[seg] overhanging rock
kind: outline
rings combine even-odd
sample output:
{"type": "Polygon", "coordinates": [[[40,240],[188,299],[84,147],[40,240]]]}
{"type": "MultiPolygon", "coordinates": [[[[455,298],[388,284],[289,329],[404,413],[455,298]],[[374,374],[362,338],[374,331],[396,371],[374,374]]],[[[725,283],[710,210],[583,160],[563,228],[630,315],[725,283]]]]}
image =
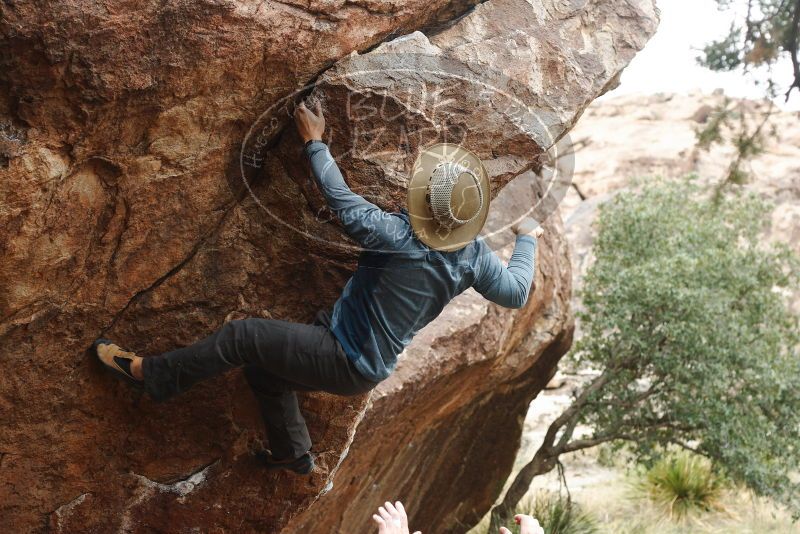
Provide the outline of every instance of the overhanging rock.
{"type": "Polygon", "coordinates": [[[447,531],[454,519],[468,521],[486,506],[509,463],[518,431],[513,420],[554,367],[569,338],[568,268],[559,221],[551,219],[542,249],[537,293],[526,308],[516,313],[483,304],[467,293],[409,349],[399,373],[380,387],[374,400],[308,394],[302,400],[321,468],[309,478],[263,473],[249,454],[261,431],[254,403],[239,373],[213,380],[170,402],[159,406],[107,378],[84,350],[101,333],[147,355],[195,341],[237,314],[308,321],[317,309],[331,307],[358,257],[336,222],[329,219],[303,164],[294,128],[286,128],[288,97],[314,79],[334,136],[330,144],[353,188],[388,209],[403,203],[407,160],[439,124],[451,140],[458,135],[487,161],[496,194],[513,176],[538,167],[538,155],[571,126],[589,102],[614,83],[620,71],[654,31],[656,15],[652,2],[535,2],[491,0],[460,17],[475,2],[405,1],[327,3],[223,1],[128,3],[29,2],[24,0],[0,6],[0,248],[0,395],[4,423],[0,435],[0,527],[5,531],[108,532],[184,531],[291,532],[317,510],[328,527],[361,530],[374,496],[364,489],[373,485],[387,492],[419,488],[409,499],[418,516],[447,531]],[[425,98],[407,110],[409,99],[429,74],[409,71],[387,74],[387,61],[408,61],[412,56],[481,78],[510,94],[533,124],[508,111],[507,100],[483,100],[470,84],[442,84],[444,96],[459,101],[437,122],[425,98]],[[451,515],[439,513],[415,500],[441,490],[446,477],[468,468],[485,468],[485,486],[453,495],[464,504],[451,515]],[[510,430],[495,464],[480,466],[485,453],[473,438],[478,426],[510,430]],[[363,96],[404,111],[404,115],[354,121],[347,99],[363,96]],[[412,34],[361,55],[381,66],[372,78],[351,76],[349,54],[403,34],[412,34]],[[244,165],[248,134],[274,116],[275,126],[258,146],[256,167],[244,165]],[[361,150],[353,125],[382,127],[386,137],[373,149],[361,150]],[[417,444],[431,463],[415,463],[407,443],[417,444]],[[384,441],[376,431],[385,414],[394,414],[384,441]],[[437,399],[437,410],[421,406],[426,399],[437,399]],[[433,446],[448,432],[450,447],[433,446]],[[412,31],[436,27],[429,37],[412,31]],[[357,430],[363,417],[368,437],[357,430]],[[333,478],[334,490],[320,498],[333,478]],[[424,476],[426,487],[412,485],[424,476]]]}

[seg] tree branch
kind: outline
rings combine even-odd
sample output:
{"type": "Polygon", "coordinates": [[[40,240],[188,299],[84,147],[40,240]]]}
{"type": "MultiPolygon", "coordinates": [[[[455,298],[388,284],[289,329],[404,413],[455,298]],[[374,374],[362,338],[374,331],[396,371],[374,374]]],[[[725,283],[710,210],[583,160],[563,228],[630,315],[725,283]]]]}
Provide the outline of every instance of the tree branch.
{"type": "Polygon", "coordinates": [[[578,195],[581,201],[586,201],[587,197],[581,190],[577,184],[573,181],[570,185],[575,191],[578,195]]]}
{"type": "Polygon", "coordinates": [[[794,74],[794,78],[785,95],[785,100],[787,102],[794,87],[800,89],[800,59],[798,56],[798,41],[800,33],[800,0],[795,0],[794,9],[790,31],[785,46],[790,52],[794,74]]]}
{"type": "Polygon", "coordinates": [[[658,387],[664,383],[663,378],[654,382],[645,390],[636,395],[632,398],[628,400],[609,400],[598,403],[596,405],[614,406],[626,408],[632,408],[642,401],[653,395],[657,392],[658,387]]]}
{"type": "Polygon", "coordinates": [[[759,25],[752,20],[752,0],[748,0],[747,5],[747,10],[745,20],[745,29],[746,27],[745,40],[747,42],[753,40],[753,27],[759,25]]]}
{"type": "Polygon", "coordinates": [[[558,442],[555,446],[555,454],[559,455],[561,450],[571,438],[578,423],[579,419],[580,412],[576,412],[566,425],[558,442]]]}
{"type": "MultiPolygon", "coordinates": [[[[565,445],[558,453],[562,454],[590,448],[610,441],[626,440],[624,441],[640,441],[636,435],[617,430],[613,432],[573,441],[565,445]]],[[[661,428],[669,428],[684,432],[689,432],[698,428],[687,426],[683,426],[662,418],[644,426],[635,426],[634,430],[643,431],[660,429],[661,428]]]]}
{"type": "Polygon", "coordinates": [[[607,442],[623,440],[628,441],[633,441],[634,436],[623,434],[606,434],[606,435],[576,440],[565,445],[560,452],[565,453],[573,452],[594,447],[607,442]]]}
{"type": "Polygon", "coordinates": [[[674,444],[686,450],[699,455],[704,456],[708,456],[702,453],[699,449],[692,447],[679,440],[674,439],[670,439],[669,442],[674,444]]]}
{"type": "Polygon", "coordinates": [[[733,181],[733,176],[738,172],[745,161],[754,155],[742,149],[742,145],[752,145],[758,142],[764,128],[774,112],[775,105],[773,101],[768,101],[769,106],[767,110],[763,115],[762,119],[752,133],[748,134],[746,124],[745,107],[740,103],[741,117],[740,121],[741,125],[740,133],[736,141],[737,153],[736,157],[729,167],[727,177],[716,187],[716,193],[719,197],[726,185],[733,181]]]}
{"type": "Polygon", "coordinates": [[[581,392],[570,405],[551,424],[548,428],[543,441],[543,447],[551,448],[555,442],[556,436],[559,430],[567,424],[574,420],[576,421],[581,409],[587,402],[590,396],[604,387],[614,376],[613,372],[615,369],[608,367],[586,387],[581,392]]]}

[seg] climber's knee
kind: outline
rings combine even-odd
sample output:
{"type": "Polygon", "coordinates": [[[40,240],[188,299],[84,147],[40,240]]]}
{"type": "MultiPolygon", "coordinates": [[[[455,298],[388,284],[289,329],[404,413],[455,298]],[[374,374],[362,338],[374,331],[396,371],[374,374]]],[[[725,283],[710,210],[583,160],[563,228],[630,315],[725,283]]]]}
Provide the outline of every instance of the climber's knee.
{"type": "Polygon", "coordinates": [[[234,341],[238,343],[246,342],[253,337],[258,326],[258,322],[262,319],[252,318],[232,320],[227,322],[221,327],[220,332],[221,337],[227,342],[234,341]]]}

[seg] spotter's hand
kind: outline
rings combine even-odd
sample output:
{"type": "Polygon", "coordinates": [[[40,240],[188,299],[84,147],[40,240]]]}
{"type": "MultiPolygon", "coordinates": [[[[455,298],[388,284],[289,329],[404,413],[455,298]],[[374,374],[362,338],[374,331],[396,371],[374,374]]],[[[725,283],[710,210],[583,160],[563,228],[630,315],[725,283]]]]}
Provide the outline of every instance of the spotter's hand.
{"type": "MultiPolygon", "coordinates": [[[[387,502],[379,508],[379,514],[373,515],[373,519],[378,526],[379,534],[409,534],[408,521],[406,513],[401,502],[398,501],[394,504],[387,502]]],[[[418,530],[415,534],[421,534],[418,530]]]]}
{"type": "Polygon", "coordinates": [[[325,121],[322,111],[321,103],[317,100],[315,108],[315,112],[313,112],[306,107],[303,101],[297,107],[294,113],[295,122],[300,136],[304,143],[313,140],[321,140],[325,127],[325,121]]]}
{"type": "MultiPolygon", "coordinates": [[[[519,514],[515,516],[515,521],[520,527],[520,534],[544,534],[544,530],[536,519],[528,515],[519,514]]],[[[500,527],[500,534],[512,534],[509,530],[504,527],[500,527]]]]}

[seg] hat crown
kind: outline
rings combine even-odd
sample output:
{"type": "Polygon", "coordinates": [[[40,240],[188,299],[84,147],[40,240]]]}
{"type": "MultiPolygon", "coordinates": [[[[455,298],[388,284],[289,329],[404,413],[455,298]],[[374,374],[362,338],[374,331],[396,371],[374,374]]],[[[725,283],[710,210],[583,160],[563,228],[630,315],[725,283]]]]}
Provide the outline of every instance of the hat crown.
{"type": "Polygon", "coordinates": [[[407,197],[409,220],[417,239],[432,249],[447,252],[459,250],[473,242],[487,219],[491,195],[487,171],[476,154],[459,145],[452,143],[436,143],[421,150],[414,163],[408,184],[407,197]]]}
{"type": "Polygon", "coordinates": [[[455,162],[442,162],[437,165],[429,179],[427,199],[433,216],[439,224],[446,228],[455,228],[471,221],[480,215],[484,200],[480,181],[477,175],[467,167],[455,162]]]}

